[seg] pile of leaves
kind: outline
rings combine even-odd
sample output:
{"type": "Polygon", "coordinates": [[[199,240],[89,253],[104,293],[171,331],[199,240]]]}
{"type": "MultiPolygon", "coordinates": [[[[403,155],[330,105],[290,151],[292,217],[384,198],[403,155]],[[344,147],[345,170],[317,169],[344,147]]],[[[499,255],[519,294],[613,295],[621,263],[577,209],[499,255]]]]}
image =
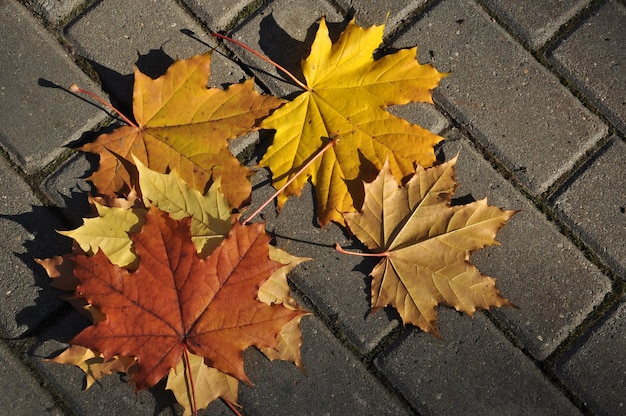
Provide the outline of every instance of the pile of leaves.
{"type": "Polygon", "coordinates": [[[404,49],[374,60],[374,51],[381,45],[384,26],[362,28],[351,21],[336,43],[332,44],[323,18],[307,59],[302,63],[303,92],[292,101],[256,93],[251,79],[224,89],[207,87],[210,74],[211,53],[175,62],[164,75],[154,80],[136,70],[133,95],[133,120],[79,149],[99,155],[99,166],[90,178],[97,193],[90,200],[95,214],[75,230],[60,232],[75,241],[71,254],[40,260],[57,288],[71,292],[69,300],[94,322],[72,339],[69,347],[52,361],[77,365],[87,374],[87,388],[106,374],[125,371],[138,389],[149,388],[167,376],[167,387],[190,415],[219,397],[236,405],[238,381],[251,383],[244,370],[242,351],[253,345],[271,359],[289,360],[302,367],[300,321],[306,313],[291,297],[286,275],[304,260],[272,246],[262,223],[241,222],[240,214],[250,202],[252,171],[230,154],[227,141],[260,128],[275,130],[274,140],[259,164],[270,169],[278,195],[279,210],[290,195],[298,195],[309,178],[315,187],[317,220],[323,226],[332,221],[348,227],[381,261],[372,272],[372,310],[393,305],[404,321],[438,336],[436,308],[440,303],[472,315],[477,309],[510,305],[495,287],[495,279],[482,275],[469,261],[470,252],[496,243],[494,236],[514,212],[492,207],[483,200],[460,206],[449,205],[456,185],[454,170],[456,159],[436,166],[434,147],[442,138],[385,111],[388,106],[413,102],[432,103],[431,91],[446,74],[416,61],[416,48],[404,49]]]}

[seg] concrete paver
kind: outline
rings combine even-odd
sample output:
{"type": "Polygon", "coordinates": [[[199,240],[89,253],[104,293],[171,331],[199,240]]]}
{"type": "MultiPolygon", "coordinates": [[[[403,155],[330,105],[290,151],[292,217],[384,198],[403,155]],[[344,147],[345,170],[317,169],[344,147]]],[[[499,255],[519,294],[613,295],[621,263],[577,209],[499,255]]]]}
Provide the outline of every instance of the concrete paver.
{"type": "Polygon", "coordinates": [[[61,89],[68,88],[73,83],[78,83],[95,91],[99,89],[78,69],[51,35],[44,31],[26,9],[15,1],[0,1],[0,24],[3,28],[0,40],[0,144],[15,162],[28,173],[32,173],[48,164],[63,153],[63,146],[78,139],[85,132],[105,118],[106,114],[86,101],[72,97],[70,93],[61,89]],[[51,87],[53,83],[62,88],[51,87]]]}
{"type": "Polygon", "coordinates": [[[615,1],[607,1],[581,23],[577,29],[561,42],[551,55],[551,59],[556,63],[563,74],[574,82],[577,86],[622,132],[626,133],[626,87],[621,76],[626,65],[626,51],[624,47],[626,43],[626,34],[623,28],[626,21],[626,5],[615,1]]]}
{"type": "Polygon", "coordinates": [[[0,408],[6,414],[17,416],[43,415],[54,416],[61,416],[62,412],[49,394],[39,386],[38,381],[23,365],[4,344],[0,344],[0,388],[2,392],[0,396],[0,408]]]}
{"type": "MultiPolygon", "coordinates": [[[[473,254],[470,259],[483,273],[498,279],[498,286],[505,296],[520,309],[507,308],[495,309],[491,312],[509,329],[513,332],[525,349],[537,359],[542,360],[549,356],[603,299],[611,289],[611,282],[577,250],[575,246],[561,234],[555,226],[525,198],[491,168],[487,162],[467,145],[467,139],[444,143],[443,148],[448,158],[459,153],[457,181],[461,184],[454,195],[459,197],[470,194],[477,200],[487,197],[490,204],[503,208],[520,210],[497,236],[500,246],[480,250],[473,254]]],[[[454,132],[447,136],[455,138],[454,132]]]]}
{"type": "Polygon", "coordinates": [[[626,170],[619,166],[620,161],[626,160],[626,144],[614,136],[605,147],[582,171],[568,187],[556,198],[554,205],[557,211],[571,227],[575,228],[581,237],[600,257],[617,271],[618,275],[626,278],[626,200],[626,170]]]}
{"type": "Polygon", "coordinates": [[[473,319],[440,307],[440,329],[443,340],[416,330],[410,331],[375,361],[389,379],[422,414],[445,415],[580,415],[579,411],[553,386],[546,380],[538,369],[518,350],[480,313],[473,319]]]}
{"type": "Polygon", "coordinates": [[[0,304],[0,329],[7,337],[16,337],[35,327],[62,303],[57,297],[57,293],[46,285],[48,279],[43,269],[34,262],[33,257],[45,258],[54,255],[55,250],[61,250],[58,237],[54,236],[54,227],[59,228],[59,222],[47,211],[42,208],[40,203],[28,187],[15,172],[11,170],[6,161],[0,159],[0,232],[3,237],[0,241],[0,293],[2,300],[0,304]]]}
{"type": "MultiPolygon", "coordinates": [[[[80,18],[71,23],[66,30],[67,39],[79,52],[82,56],[90,61],[100,76],[105,87],[121,103],[124,110],[132,100],[132,76],[134,65],[144,73],[155,78],[161,75],[176,58],[185,59],[197,54],[203,54],[218,45],[175,1],[165,0],[157,3],[147,0],[129,2],[122,0],[106,0],[99,3],[80,18]],[[199,40],[186,35],[181,30],[191,30],[199,40]],[[94,32],[98,33],[97,37],[92,36],[94,32]]],[[[214,53],[212,63],[210,85],[217,86],[238,82],[245,76],[244,72],[235,64],[218,53],[214,53]]]]}
{"type": "Polygon", "coordinates": [[[539,49],[565,24],[590,3],[590,0],[561,0],[557,2],[523,2],[512,0],[479,0],[509,26],[533,49],[539,49]]]}
{"type": "Polygon", "coordinates": [[[493,25],[490,18],[481,8],[467,1],[447,0],[438,3],[393,44],[399,48],[418,44],[419,62],[432,61],[440,71],[452,72],[434,92],[435,101],[441,105],[505,165],[535,195],[547,190],[559,177],[570,169],[598,141],[605,136],[607,130],[603,123],[580,104],[566,88],[503,30],[493,25]]]}
{"type": "Polygon", "coordinates": [[[626,332],[626,302],[622,301],[610,314],[607,319],[599,324],[572,349],[557,366],[557,372],[564,380],[596,415],[616,415],[623,414],[626,409],[626,397],[623,393],[626,389],[626,332]]]}

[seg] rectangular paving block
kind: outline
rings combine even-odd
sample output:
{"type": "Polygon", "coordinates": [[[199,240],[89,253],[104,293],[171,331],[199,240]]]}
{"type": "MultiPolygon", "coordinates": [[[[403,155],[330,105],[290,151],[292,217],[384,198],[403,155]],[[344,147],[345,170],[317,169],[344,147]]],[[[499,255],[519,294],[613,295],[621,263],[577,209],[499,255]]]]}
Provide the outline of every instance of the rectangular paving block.
{"type": "Polygon", "coordinates": [[[568,36],[551,52],[550,57],[560,71],[568,78],[573,81],[577,88],[583,92],[622,133],[626,133],[626,72],[624,68],[626,64],[626,31],[624,27],[626,23],[626,5],[615,0],[606,2],[596,9],[568,36]]]}
{"type": "Polygon", "coordinates": [[[422,415],[552,415],[557,416],[581,414],[558,389],[554,387],[525,355],[511,345],[483,314],[478,314],[472,319],[448,309],[440,308],[440,327],[443,340],[417,330],[409,331],[376,359],[375,363],[390,381],[422,415]]]}
{"type": "Polygon", "coordinates": [[[365,369],[363,364],[343,346],[321,322],[311,315],[302,319],[303,342],[302,353],[306,375],[291,363],[282,361],[270,362],[256,350],[248,349],[244,355],[246,362],[246,371],[255,385],[251,388],[241,384],[240,391],[240,402],[243,406],[243,414],[287,416],[296,415],[310,416],[327,415],[407,415],[414,414],[402,401],[385,389],[375,377],[365,369]]]}
{"type": "Polygon", "coordinates": [[[608,128],[584,107],[557,79],[518,44],[479,7],[471,2],[455,0],[443,0],[430,9],[393,44],[398,48],[418,45],[419,62],[432,61],[439,71],[452,72],[434,91],[434,98],[446,111],[495,156],[534,194],[540,194],[548,189],[556,180],[573,167],[578,160],[606,134],[608,128]]]}
{"type": "Polygon", "coordinates": [[[478,314],[472,319],[448,309],[440,308],[440,328],[443,339],[439,339],[418,330],[409,331],[376,359],[376,364],[392,384],[404,395],[421,415],[552,415],[557,416],[581,414],[561,392],[551,384],[525,355],[511,345],[483,314],[478,314]]]}
{"type": "MultiPolygon", "coordinates": [[[[509,329],[513,332],[525,349],[537,359],[542,360],[549,356],[558,346],[594,309],[611,289],[611,283],[574,245],[527,200],[497,173],[482,157],[468,146],[466,140],[454,140],[443,144],[443,149],[448,159],[458,153],[457,172],[457,181],[460,185],[455,194],[456,198],[469,195],[477,200],[487,197],[490,204],[503,208],[520,210],[495,237],[502,245],[479,250],[472,254],[470,260],[484,274],[497,278],[497,285],[505,296],[519,308],[492,308],[492,313],[509,329]]],[[[449,136],[458,138],[453,131],[449,136]]]]}
{"type": "Polygon", "coordinates": [[[425,4],[427,0],[401,0],[397,1],[391,0],[337,0],[337,3],[349,14],[353,15],[359,25],[363,26],[378,25],[385,24],[385,34],[389,34],[406,20],[407,20],[414,11],[425,4]]]}
{"type": "Polygon", "coordinates": [[[106,113],[87,101],[64,90],[74,83],[98,92],[97,86],[86,77],[49,33],[45,31],[27,10],[16,1],[0,1],[0,144],[20,167],[28,173],[33,173],[50,163],[63,152],[63,146],[80,138],[84,131],[89,130],[106,117],[106,113]]]}
{"type": "Polygon", "coordinates": [[[248,7],[253,10],[254,0],[184,0],[184,3],[211,29],[217,31],[224,29],[235,23],[236,18],[248,7]]]}
{"type": "MultiPolygon", "coordinates": [[[[274,203],[270,204],[255,221],[266,221],[266,231],[277,240],[275,245],[296,256],[311,258],[311,260],[298,265],[290,275],[290,279],[328,320],[363,354],[367,354],[392,330],[399,324],[395,314],[387,315],[383,310],[369,315],[370,303],[370,288],[368,275],[378,261],[340,254],[334,248],[334,244],[338,243],[346,248],[352,247],[352,241],[340,227],[333,223],[321,228],[317,226],[311,185],[307,184],[300,197],[292,197],[277,216],[274,203]]],[[[260,170],[253,179],[253,203],[246,211],[248,215],[269,198],[275,190],[269,184],[269,173],[265,170],[260,170]],[[259,188],[257,184],[266,185],[259,188]]]]}
{"type": "Polygon", "coordinates": [[[85,3],[85,0],[28,0],[27,3],[30,9],[40,15],[49,22],[56,23],[69,16],[72,11],[85,3]]]}
{"type": "Polygon", "coordinates": [[[539,49],[565,24],[591,2],[588,0],[531,1],[505,0],[478,0],[493,12],[533,49],[539,49]]]}
{"type": "Polygon", "coordinates": [[[34,415],[62,416],[63,413],[61,409],[55,402],[51,395],[40,386],[39,382],[24,365],[3,342],[0,342],[0,389],[2,393],[0,396],[0,413],[7,415],[23,416],[34,415]]]}
{"type": "MultiPolygon", "coordinates": [[[[98,3],[68,25],[64,32],[68,40],[82,56],[89,60],[103,81],[104,88],[111,92],[117,100],[121,109],[130,112],[131,107],[133,72],[135,66],[144,73],[154,78],[162,75],[175,59],[183,59],[212,50],[217,44],[186,11],[174,1],[166,0],[156,2],[148,0],[129,1],[119,0],[105,0],[98,3]],[[187,36],[188,31],[192,31],[195,37],[187,36]]],[[[217,51],[213,55],[209,85],[218,86],[240,82],[246,76],[237,65],[217,51]]]]}
{"type": "MultiPolygon", "coordinates": [[[[304,78],[301,73],[301,61],[307,57],[321,17],[325,16],[331,33],[338,35],[344,25],[342,16],[328,3],[324,0],[312,2],[305,0],[277,0],[269,3],[243,24],[235,28],[232,34],[227,34],[268,57],[285,68],[303,82],[304,78]]],[[[271,91],[274,95],[283,96],[301,90],[285,75],[274,67],[240,47],[227,43],[227,47],[234,51],[242,62],[248,65],[255,74],[271,91]]]]}
{"type": "Polygon", "coordinates": [[[623,414],[626,410],[626,303],[623,299],[608,315],[605,319],[581,339],[577,345],[557,363],[556,372],[563,380],[596,415],[616,415],[623,414]]]}
{"type": "Polygon", "coordinates": [[[594,251],[601,258],[620,276],[626,278],[626,170],[623,165],[626,160],[626,143],[614,136],[601,151],[590,161],[583,168],[556,198],[552,203],[558,213],[594,251]]]}
{"type": "Polygon", "coordinates": [[[34,262],[34,258],[46,258],[70,249],[69,245],[63,246],[64,239],[53,230],[61,228],[59,221],[39,202],[29,187],[10,167],[5,160],[0,159],[0,233],[3,237],[0,241],[0,303],[0,332],[9,337],[17,337],[38,325],[61,304],[58,291],[49,286],[49,279],[43,268],[34,262]]]}

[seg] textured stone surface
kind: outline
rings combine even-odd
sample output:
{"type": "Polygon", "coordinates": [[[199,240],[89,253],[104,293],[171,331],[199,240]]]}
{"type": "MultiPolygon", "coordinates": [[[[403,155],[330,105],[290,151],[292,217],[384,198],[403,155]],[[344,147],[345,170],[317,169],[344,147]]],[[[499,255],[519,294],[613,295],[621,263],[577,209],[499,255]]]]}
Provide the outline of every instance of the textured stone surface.
{"type": "Polygon", "coordinates": [[[251,12],[255,9],[250,6],[256,3],[252,0],[184,0],[185,4],[200,18],[201,18],[210,29],[217,31],[222,30],[226,28],[235,21],[239,14],[243,12],[246,7],[250,7],[251,12]]]}
{"type": "Polygon", "coordinates": [[[553,51],[551,58],[557,64],[564,75],[574,81],[576,85],[622,132],[626,134],[626,72],[624,68],[626,64],[626,33],[623,29],[626,21],[626,5],[615,1],[608,1],[595,11],[569,36],[553,51]]]}
{"type": "Polygon", "coordinates": [[[474,320],[448,309],[440,308],[440,327],[443,340],[416,330],[410,331],[377,359],[376,364],[389,379],[421,414],[446,415],[579,415],[579,411],[555,388],[544,378],[540,371],[504,338],[482,314],[477,314],[474,320]]]}
{"type": "Polygon", "coordinates": [[[302,352],[306,375],[291,363],[278,361],[270,362],[253,348],[246,352],[246,370],[255,385],[252,389],[242,386],[240,390],[240,400],[246,414],[291,415],[408,415],[413,414],[365,370],[363,364],[347,350],[343,349],[339,342],[320,321],[312,317],[306,317],[302,319],[303,335],[303,343],[302,352]]]}
{"type": "MultiPolygon", "coordinates": [[[[313,3],[307,0],[278,0],[269,3],[243,25],[236,28],[232,35],[234,39],[244,43],[267,56],[288,70],[300,80],[304,80],[301,71],[301,60],[308,56],[311,44],[317,30],[319,20],[321,16],[325,16],[330,30],[337,35],[343,27],[343,17],[337,13],[333,7],[324,0],[317,1],[313,3]]],[[[250,67],[258,78],[271,89],[274,95],[283,96],[295,91],[300,91],[289,78],[274,67],[241,48],[231,45],[226,45],[231,48],[244,63],[250,67]]]]}
{"type": "MultiPolygon", "coordinates": [[[[78,50],[80,54],[90,61],[103,81],[105,88],[121,101],[120,107],[128,111],[131,100],[133,67],[137,66],[143,73],[155,78],[159,76],[178,58],[183,59],[209,51],[217,45],[213,40],[175,1],[167,0],[156,2],[148,0],[141,0],[129,2],[122,0],[106,0],[101,2],[74,21],[65,31],[67,38],[78,50]],[[181,31],[193,31],[195,38],[186,35],[181,31]],[[92,36],[95,31],[99,36],[92,36]]],[[[210,86],[217,86],[239,82],[245,75],[238,66],[217,52],[213,56],[210,86]]]]}
{"type": "Polygon", "coordinates": [[[395,29],[411,16],[414,11],[425,4],[427,0],[385,0],[381,1],[377,0],[337,0],[337,3],[347,12],[354,15],[358,24],[363,26],[378,25],[385,23],[385,33],[388,34],[395,29]]]}
{"type": "Polygon", "coordinates": [[[439,71],[452,72],[434,92],[435,101],[439,103],[490,151],[507,166],[533,194],[543,193],[558,178],[572,167],[607,131],[601,121],[582,106],[566,88],[505,32],[494,25],[488,16],[477,6],[459,0],[445,0],[431,9],[393,45],[400,47],[418,45],[419,62],[433,61],[439,71]]]}
{"type": "Polygon", "coordinates": [[[611,289],[611,282],[577,250],[537,209],[491,168],[486,161],[461,139],[443,144],[443,148],[448,159],[458,153],[457,180],[460,184],[454,196],[461,197],[469,195],[478,200],[487,197],[490,204],[503,208],[520,210],[498,234],[497,239],[502,245],[479,250],[471,256],[471,260],[481,272],[498,279],[498,286],[505,296],[520,309],[510,308],[493,309],[492,313],[514,333],[526,350],[539,360],[545,359],[586,317],[611,289]]]}
{"type": "Polygon", "coordinates": [[[37,415],[60,416],[63,414],[61,410],[55,403],[50,394],[39,386],[38,381],[30,372],[4,344],[0,343],[0,390],[3,392],[0,396],[0,408],[5,414],[18,416],[37,415]]]}
{"type": "Polygon", "coordinates": [[[534,49],[542,47],[556,32],[559,28],[570,20],[583,8],[589,4],[590,0],[533,1],[525,2],[514,0],[479,0],[508,25],[526,42],[534,49]]]}
{"type": "Polygon", "coordinates": [[[558,196],[554,205],[560,216],[564,218],[567,223],[574,228],[587,244],[622,277],[626,277],[626,169],[616,166],[616,161],[626,161],[626,144],[620,139],[613,137],[601,152],[587,164],[573,182],[558,196]]]}
{"type": "MultiPolygon", "coordinates": [[[[312,258],[312,260],[299,265],[290,276],[295,285],[311,300],[320,313],[345,335],[348,340],[362,353],[367,354],[399,323],[394,312],[389,315],[382,311],[372,315],[368,313],[370,305],[370,288],[368,274],[377,262],[358,257],[342,255],[334,250],[334,243],[338,243],[344,247],[351,248],[351,241],[343,230],[335,224],[330,224],[322,229],[316,223],[311,185],[307,184],[301,197],[292,197],[285,205],[278,216],[275,212],[275,205],[271,204],[263,210],[262,216],[254,221],[266,220],[268,232],[276,238],[276,246],[284,249],[293,255],[312,258]]],[[[253,205],[246,211],[251,213],[273,194],[273,188],[265,186],[253,192],[253,205]]],[[[254,184],[265,183],[269,185],[269,173],[262,169],[254,178],[254,184]]]]}
{"type": "Polygon", "coordinates": [[[624,414],[626,407],[626,302],[622,301],[609,315],[606,320],[598,325],[587,335],[583,338],[581,343],[572,349],[557,366],[557,373],[589,407],[596,415],[615,415],[624,414]]]}
{"type": "Polygon", "coordinates": [[[48,22],[56,23],[65,18],[74,10],[84,4],[85,0],[26,0],[25,2],[31,10],[45,18],[48,22]]]}
{"type": "Polygon", "coordinates": [[[98,88],[78,69],[55,40],[39,26],[37,22],[23,6],[13,1],[0,1],[0,26],[3,26],[0,42],[0,144],[20,167],[30,174],[42,168],[63,152],[63,145],[78,139],[84,131],[91,128],[107,115],[101,110],[63,90],[75,82],[97,93],[98,88]]]}
{"type": "Polygon", "coordinates": [[[16,337],[35,327],[62,302],[57,297],[58,293],[48,286],[48,279],[44,270],[34,262],[33,257],[45,258],[64,251],[60,244],[61,238],[53,229],[60,229],[59,224],[47,209],[43,208],[26,183],[12,171],[4,160],[0,160],[0,233],[2,237],[0,241],[0,325],[0,331],[9,337],[16,337]]]}

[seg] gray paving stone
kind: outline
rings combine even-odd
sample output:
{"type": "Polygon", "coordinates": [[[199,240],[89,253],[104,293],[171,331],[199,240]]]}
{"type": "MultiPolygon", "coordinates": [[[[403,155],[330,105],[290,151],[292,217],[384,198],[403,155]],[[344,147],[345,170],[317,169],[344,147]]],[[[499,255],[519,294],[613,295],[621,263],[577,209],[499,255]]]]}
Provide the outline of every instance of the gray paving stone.
{"type": "Polygon", "coordinates": [[[390,0],[337,0],[338,4],[349,13],[353,13],[357,23],[362,26],[377,25],[385,23],[385,34],[388,34],[407,19],[418,8],[425,4],[427,0],[402,0],[398,1],[390,0]]]}
{"type": "Polygon", "coordinates": [[[40,15],[49,22],[56,23],[64,19],[75,9],[85,3],[85,0],[26,0],[25,2],[31,10],[40,15]]]}
{"type": "Polygon", "coordinates": [[[520,36],[533,49],[539,49],[555,34],[557,30],[590,3],[590,0],[580,0],[538,1],[494,0],[478,0],[496,14],[520,36]]]}
{"type": "MultiPolygon", "coordinates": [[[[310,184],[304,189],[301,197],[293,197],[285,205],[280,213],[276,216],[275,205],[271,204],[262,211],[263,216],[253,221],[267,220],[266,229],[276,237],[276,246],[284,249],[293,255],[312,258],[312,260],[301,264],[290,274],[290,279],[314,304],[323,315],[335,325],[360,352],[367,355],[399,322],[394,314],[389,315],[382,311],[372,315],[368,313],[370,305],[368,274],[376,263],[358,257],[339,254],[334,249],[334,242],[348,248],[353,242],[338,225],[330,224],[323,229],[316,225],[312,192],[310,184]]],[[[246,213],[251,213],[275,192],[269,184],[269,172],[262,170],[255,175],[253,184],[267,184],[253,191],[253,203],[246,213]]]]}
{"type": "MultiPolygon", "coordinates": [[[[217,45],[213,40],[175,1],[167,0],[155,2],[148,0],[129,1],[119,0],[105,0],[90,9],[67,27],[65,33],[68,41],[78,49],[79,53],[91,62],[103,81],[104,87],[113,93],[124,110],[129,111],[132,94],[132,74],[135,65],[143,72],[155,78],[161,75],[176,58],[185,59],[198,54],[204,53],[217,45]],[[195,32],[196,40],[180,31],[189,31],[195,32]]],[[[218,86],[240,82],[245,76],[244,72],[230,60],[216,52],[213,56],[210,86],[218,86]]]]}
{"type": "Polygon", "coordinates": [[[614,136],[605,147],[586,167],[556,200],[554,206],[559,214],[569,225],[575,229],[585,242],[621,276],[626,278],[626,170],[621,166],[626,159],[626,143],[614,136]]]}
{"type": "Polygon", "coordinates": [[[408,415],[413,413],[391,394],[364,368],[363,364],[344,348],[322,323],[313,317],[309,316],[302,319],[303,337],[302,352],[306,375],[291,363],[278,361],[270,362],[256,350],[250,349],[244,354],[246,361],[246,371],[255,385],[252,389],[242,385],[240,389],[240,400],[245,414],[286,416],[297,415],[307,416],[330,415],[408,415]]]}
{"type": "Polygon", "coordinates": [[[185,4],[212,30],[216,31],[223,30],[233,23],[238,16],[247,6],[248,8],[255,0],[184,0],[185,4]]]}
{"type": "Polygon", "coordinates": [[[66,161],[43,181],[42,189],[48,198],[55,203],[58,207],[65,208],[67,212],[67,217],[74,221],[89,213],[88,203],[85,195],[92,190],[91,185],[85,179],[94,168],[88,159],[86,153],[77,153],[66,161]]]}
{"type": "Polygon", "coordinates": [[[0,413],[7,415],[21,416],[40,415],[61,416],[63,411],[56,405],[50,394],[41,388],[38,381],[30,372],[8,348],[2,341],[0,344],[0,390],[2,393],[0,396],[0,413]]]}
{"type": "Polygon", "coordinates": [[[45,31],[25,8],[17,2],[2,0],[0,4],[0,143],[19,166],[30,174],[48,164],[63,151],[62,146],[79,138],[84,131],[91,128],[105,117],[105,113],[89,103],[73,96],[61,88],[67,88],[75,82],[96,91],[97,87],[80,71],[54,39],[45,31]],[[49,87],[55,84],[59,87],[49,87]]]}
{"type": "Polygon", "coordinates": [[[582,339],[578,345],[557,364],[557,373],[565,382],[589,407],[597,415],[616,415],[623,414],[626,410],[626,303],[622,300],[607,318],[582,339]]]}
{"type": "Polygon", "coordinates": [[[583,107],[567,89],[504,31],[492,21],[480,7],[468,2],[456,0],[444,0],[431,9],[393,45],[399,47],[418,45],[419,62],[433,61],[439,71],[452,72],[434,92],[435,100],[511,170],[532,193],[541,194],[558,178],[570,169],[581,156],[606,134],[607,128],[600,120],[583,107]]]}
{"type": "Polygon", "coordinates": [[[615,1],[608,1],[595,11],[569,36],[551,54],[552,61],[556,63],[562,73],[573,81],[576,85],[622,132],[626,134],[626,72],[624,68],[626,64],[626,33],[623,29],[626,21],[626,5],[615,1]]]}
{"type": "MultiPolygon", "coordinates": [[[[329,4],[324,0],[317,1],[313,3],[307,0],[277,0],[271,2],[251,19],[235,29],[231,36],[235,39],[264,54],[285,68],[302,81],[305,80],[301,74],[301,60],[307,57],[318,26],[316,22],[324,15],[331,30],[338,35],[343,25],[339,23],[343,21],[343,17],[329,4]]],[[[275,95],[283,96],[296,91],[300,91],[289,78],[272,66],[239,47],[230,44],[226,46],[233,50],[243,62],[250,66],[255,74],[275,95]]]]}
{"type": "Polygon", "coordinates": [[[527,200],[489,166],[480,155],[471,149],[463,139],[444,143],[443,148],[448,159],[458,153],[457,181],[461,184],[454,195],[461,197],[469,195],[478,200],[487,197],[490,204],[504,208],[520,210],[498,234],[497,239],[502,245],[479,250],[472,255],[471,260],[483,273],[498,279],[498,286],[505,296],[520,309],[506,308],[492,309],[492,313],[507,327],[512,331],[527,351],[539,360],[545,359],[586,317],[611,289],[611,282],[593,265],[527,200]]]}
{"type": "Polygon", "coordinates": [[[9,337],[17,337],[36,326],[62,303],[57,299],[58,293],[48,285],[48,278],[44,270],[34,262],[33,257],[45,258],[56,254],[54,250],[61,250],[61,239],[53,229],[60,228],[58,221],[43,207],[20,177],[14,173],[4,160],[0,160],[0,233],[3,237],[0,241],[0,294],[0,331],[9,337]]]}
{"type": "Polygon", "coordinates": [[[393,384],[422,415],[577,415],[581,413],[542,374],[526,356],[512,346],[492,324],[480,313],[473,319],[461,315],[449,309],[440,309],[440,326],[443,339],[439,339],[417,330],[410,331],[375,360],[376,364],[393,384]]]}

